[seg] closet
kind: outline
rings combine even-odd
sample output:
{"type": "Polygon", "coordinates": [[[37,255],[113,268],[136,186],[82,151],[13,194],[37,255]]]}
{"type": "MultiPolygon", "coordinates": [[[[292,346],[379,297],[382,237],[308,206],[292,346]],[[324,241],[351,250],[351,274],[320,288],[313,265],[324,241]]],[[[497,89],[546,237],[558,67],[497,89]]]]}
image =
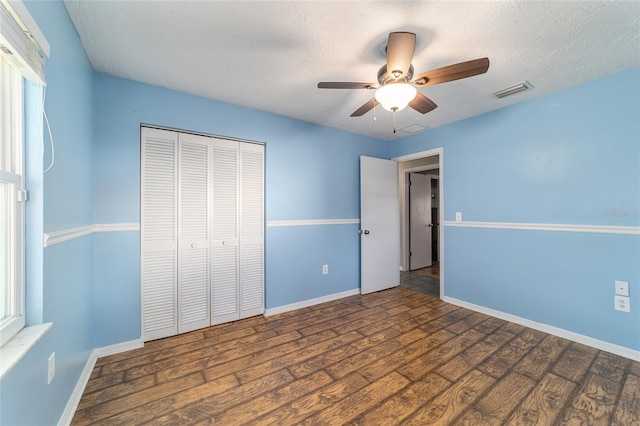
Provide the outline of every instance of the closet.
{"type": "Polygon", "coordinates": [[[141,131],[141,304],[142,340],[147,341],[182,333],[220,323],[262,314],[264,309],[264,146],[260,144],[142,126],[141,131]]]}

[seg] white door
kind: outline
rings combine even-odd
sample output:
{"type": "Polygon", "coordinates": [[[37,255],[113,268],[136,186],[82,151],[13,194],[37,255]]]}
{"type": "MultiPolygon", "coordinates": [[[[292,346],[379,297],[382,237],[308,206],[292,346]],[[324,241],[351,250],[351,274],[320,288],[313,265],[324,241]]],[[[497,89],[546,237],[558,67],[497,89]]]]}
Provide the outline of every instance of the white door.
{"type": "Polygon", "coordinates": [[[249,143],[240,143],[240,170],[241,206],[240,222],[241,226],[240,241],[239,295],[239,305],[240,319],[264,313],[264,158],[264,145],[249,143]]]}
{"type": "Polygon", "coordinates": [[[239,184],[238,180],[239,158],[239,143],[235,141],[219,139],[213,139],[213,201],[212,236],[212,275],[211,298],[211,325],[218,324],[239,319],[238,276],[239,252],[239,209],[239,184]]]}
{"type": "Polygon", "coordinates": [[[177,133],[168,131],[143,127],[141,131],[141,290],[142,304],[141,308],[142,340],[147,341],[177,334],[177,206],[177,133]]]}
{"type": "Polygon", "coordinates": [[[209,268],[210,248],[209,237],[210,221],[211,155],[210,138],[202,136],[180,133],[178,145],[178,242],[178,333],[183,333],[205,327],[210,325],[210,308],[209,304],[210,272],[209,268]]]}
{"type": "Polygon", "coordinates": [[[431,178],[427,175],[416,173],[410,173],[409,178],[410,182],[409,191],[410,217],[409,221],[410,235],[410,270],[414,270],[426,267],[431,266],[432,262],[432,227],[433,227],[431,215],[431,178]]]}
{"type": "Polygon", "coordinates": [[[365,294],[393,287],[399,285],[399,213],[398,190],[398,162],[362,156],[360,157],[361,213],[361,293],[365,294]]]}

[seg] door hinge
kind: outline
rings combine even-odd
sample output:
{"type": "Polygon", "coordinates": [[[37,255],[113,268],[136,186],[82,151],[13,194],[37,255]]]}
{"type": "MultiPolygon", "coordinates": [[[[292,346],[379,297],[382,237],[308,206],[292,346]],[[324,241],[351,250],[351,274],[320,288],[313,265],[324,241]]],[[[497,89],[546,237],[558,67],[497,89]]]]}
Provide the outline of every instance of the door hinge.
{"type": "Polygon", "coordinates": [[[19,202],[23,202],[27,201],[27,195],[28,195],[26,190],[18,190],[17,193],[17,201],[19,202]]]}
{"type": "Polygon", "coordinates": [[[410,251],[409,256],[412,256],[412,252],[411,253],[410,251]]]}

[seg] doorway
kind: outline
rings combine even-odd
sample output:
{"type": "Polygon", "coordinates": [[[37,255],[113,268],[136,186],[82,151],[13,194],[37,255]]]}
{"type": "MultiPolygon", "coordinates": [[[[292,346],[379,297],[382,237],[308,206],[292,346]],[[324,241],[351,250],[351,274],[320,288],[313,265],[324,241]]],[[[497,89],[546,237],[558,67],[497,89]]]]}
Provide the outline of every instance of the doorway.
{"type": "MultiPolygon", "coordinates": [[[[437,298],[444,294],[444,278],[442,272],[444,262],[443,245],[443,230],[441,225],[443,218],[443,148],[439,148],[393,159],[398,162],[399,180],[400,222],[400,267],[401,273],[400,286],[408,288],[437,298]],[[421,208],[430,208],[426,220],[418,218],[418,234],[412,233],[411,208],[411,176],[416,177],[424,183],[420,185],[428,195],[428,206],[424,205],[424,197],[417,202],[423,204],[421,208]],[[424,261],[424,252],[428,253],[427,265],[423,265],[424,261]],[[421,261],[415,261],[415,257],[422,257],[421,261]],[[416,247],[418,247],[418,256],[415,256],[416,247]],[[430,232],[424,232],[426,227],[430,232]],[[419,238],[418,244],[415,238],[419,238]]],[[[416,218],[413,219],[415,226],[416,218]]]]}

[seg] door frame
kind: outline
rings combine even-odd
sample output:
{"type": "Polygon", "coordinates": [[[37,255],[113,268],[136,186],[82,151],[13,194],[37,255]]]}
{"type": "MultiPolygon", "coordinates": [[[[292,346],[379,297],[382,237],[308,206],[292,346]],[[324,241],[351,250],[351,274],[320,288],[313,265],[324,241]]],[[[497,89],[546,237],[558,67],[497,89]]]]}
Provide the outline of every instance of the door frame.
{"type": "Polygon", "coordinates": [[[431,164],[402,170],[403,175],[399,182],[399,192],[400,210],[399,214],[400,224],[401,240],[400,253],[400,270],[409,270],[408,257],[408,228],[407,224],[408,198],[408,172],[429,170],[439,168],[438,183],[438,223],[440,224],[438,232],[438,247],[440,278],[440,298],[443,298],[445,294],[445,276],[444,271],[445,259],[444,246],[445,248],[444,227],[444,153],[444,148],[441,147],[396,157],[391,159],[399,163],[431,157],[438,156],[438,163],[431,164]]]}
{"type": "Polygon", "coordinates": [[[407,224],[409,259],[409,270],[414,270],[431,266],[433,255],[432,249],[433,227],[434,218],[432,216],[432,179],[436,176],[420,173],[422,172],[404,172],[409,178],[410,184],[408,188],[409,198],[408,196],[407,214],[408,220],[407,224]],[[423,211],[424,216],[418,216],[421,210],[415,208],[422,203],[428,205],[428,208],[423,211]],[[426,227],[427,219],[430,226],[426,227]]]}

